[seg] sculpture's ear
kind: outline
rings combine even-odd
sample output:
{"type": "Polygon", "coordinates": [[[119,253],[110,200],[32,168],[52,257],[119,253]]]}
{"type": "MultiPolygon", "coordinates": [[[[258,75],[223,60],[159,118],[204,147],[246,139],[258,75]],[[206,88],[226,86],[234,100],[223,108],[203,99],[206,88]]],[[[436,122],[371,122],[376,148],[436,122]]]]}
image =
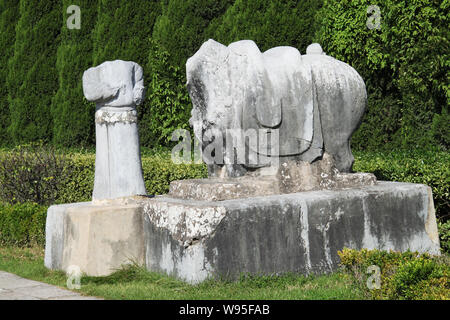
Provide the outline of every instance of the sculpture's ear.
{"type": "Polygon", "coordinates": [[[103,68],[101,65],[96,67],[90,68],[84,72],[82,79],[83,87],[83,91],[84,95],[88,101],[92,101],[97,103],[108,100],[116,96],[120,88],[115,88],[108,85],[103,76],[103,68]]]}
{"type": "Polygon", "coordinates": [[[134,63],[133,76],[133,85],[134,83],[133,92],[133,101],[135,105],[140,105],[143,100],[144,100],[145,96],[144,78],[143,71],[142,67],[136,63],[134,63]]]}

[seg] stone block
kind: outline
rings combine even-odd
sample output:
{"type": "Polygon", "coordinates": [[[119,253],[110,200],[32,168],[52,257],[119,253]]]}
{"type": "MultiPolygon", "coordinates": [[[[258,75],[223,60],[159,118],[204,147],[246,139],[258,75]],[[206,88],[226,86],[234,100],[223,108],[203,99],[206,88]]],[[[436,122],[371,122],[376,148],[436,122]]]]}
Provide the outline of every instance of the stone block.
{"type": "Polygon", "coordinates": [[[320,273],[336,270],[339,263],[337,252],[345,247],[356,249],[363,248],[402,251],[408,250],[440,254],[439,240],[432,197],[430,188],[424,185],[387,182],[380,182],[379,184],[352,189],[330,191],[326,190],[221,201],[197,201],[160,197],[147,202],[144,206],[144,232],[146,247],[146,265],[149,270],[161,271],[193,283],[199,282],[210,277],[224,277],[234,279],[242,273],[261,274],[279,274],[285,272],[320,273]]]}
{"type": "Polygon", "coordinates": [[[282,163],[279,167],[263,168],[273,170],[265,174],[258,170],[240,177],[226,178],[191,179],[172,181],[170,185],[169,196],[176,198],[196,200],[217,201],[263,196],[283,194],[317,190],[333,190],[353,188],[376,184],[376,178],[374,174],[370,173],[342,173],[337,170],[333,159],[329,154],[325,153],[322,159],[311,164],[307,162],[299,161],[289,161],[282,163]]]}
{"type": "Polygon", "coordinates": [[[154,198],[136,197],[102,203],[54,206],[49,209],[47,235],[46,266],[53,269],[66,270],[69,265],[76,265],[89,275],[105,275],[131,260],[144,265],[148,270],[166,273],[191,283],[197,283],[209,278],[237,278],[241,273],[262,274],[278,274],[286,272],[321,273],[336,270],[339,263],[337,252],[345,247],[356,249],[363,248],[402,251],[408,250],[440,255],[439,240],[431,189],[425,185],[393,182],[378,182],[378,184],[349,189],[313,191],[218,201],[190,200],[165,196],[158,196],[154,198]]]}
{"type": "Polygon", "coordinates": [[[133,262],[144,264],[144,251],[142,211],[140,206],[115,202],[95,204],[86,203],[50,207],[48,211],[47,224],[45,263],[47,268],[67,271],[68,267],[72,265],[78,266],[82,272],[92,276],[100,276],[107,275],[118,269],[124,264],[133,262]]]}
{"type": "Polygon", "coordinates": [[[64,231],[65,219],[69,208],[77,208],[90,205],[90,202],[84,202],[80,203],[76,203],[57,205],[50,206],[47,211],[46,226],[46,239],[44,263],[47,268],[52,269],[61,270],[62,266],[64,247],[65,246],[64,241],[65,236],[64,231]]]}

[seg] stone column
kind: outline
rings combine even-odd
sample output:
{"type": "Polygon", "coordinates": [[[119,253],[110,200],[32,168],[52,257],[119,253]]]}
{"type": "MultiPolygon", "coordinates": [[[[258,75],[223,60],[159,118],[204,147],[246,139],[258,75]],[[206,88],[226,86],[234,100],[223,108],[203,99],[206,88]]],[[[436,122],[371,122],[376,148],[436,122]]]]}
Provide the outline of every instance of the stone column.
{"type": "Polygon", "coordinates": [[[96,155],[93,200],[98,200],[129,196],[146,194],[141,162],[138,130],[136,105],[140,104],[144,97],[143,74],[142,68],[137,63],[117,60],[115,61],[108,61],[96,67],[88,69],[83,76],[83,90],[87,100],[96,102],[95,122],[96,126],[96,155]]]}

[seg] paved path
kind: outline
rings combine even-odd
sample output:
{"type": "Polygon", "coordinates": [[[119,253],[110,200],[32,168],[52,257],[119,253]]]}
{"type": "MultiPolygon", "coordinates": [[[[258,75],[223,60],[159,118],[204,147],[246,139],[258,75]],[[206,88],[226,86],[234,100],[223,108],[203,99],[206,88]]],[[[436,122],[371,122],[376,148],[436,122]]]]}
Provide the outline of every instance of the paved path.
{"type": "Polygon", "coordinates": [[[75,292],[63,289],[59,287],[35,281],[22,278],[16,275],[2,271],[0,271],[0,300],[103,300],[98,298],[83,296],[75,292]]]}

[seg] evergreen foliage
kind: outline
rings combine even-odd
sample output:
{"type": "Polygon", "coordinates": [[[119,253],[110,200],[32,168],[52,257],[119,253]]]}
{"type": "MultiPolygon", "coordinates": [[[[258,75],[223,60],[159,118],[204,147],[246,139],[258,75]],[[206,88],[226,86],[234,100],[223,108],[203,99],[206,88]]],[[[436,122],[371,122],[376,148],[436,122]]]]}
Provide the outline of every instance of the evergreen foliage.
{"type": "Polygon", "coordinates": [[[147,68],[151,73],[151,81],[149,85],[147,97],[150,107],[150,112],[144,115],[142,125],[150,130],[141,133],[142,140],[145,146],[169,145],[172,133],[175,129],[189,129],[190,112],[192,107],[186,87],[185,66],[187,59],[194,54],[206,40],[210,37],[207,33],[207,28],[211,21],[221,16],[233,1],[229,0],[169,0],[162,2],[162,13],[155,25],[152,37],[153,47],[149,54],[147,68]]]}
{"type": "Polygon", "coordinates": [[[449,127],[448,107],[450,100],[449,77],[449,14],[450,1],[430,0],[403,1],[385,0],[377,2],[381,14],[380,28],[369,29],[365,23],[373,16],[373,12],[367,12],[372,0],[346,0],[342,1],[326,0],[317,17],[321,27],[316,37],[327,53],[352,65],[362,76],[366,83],[368,92],[369,108],[360,129],[353,139],[353,146],[360,149],[394,148],[429,147],[439,142],[443,148],[448,148],[448,130],[441,130],[443,126],[449,127]]]}
{"type": "Polygon", "coordinates": [[[211,21],[220,17],[233,2],[233,0],[165,0],[161,1],[163,5],[162,12],[155,25],[153,35],[153,39],[166,51],[170,53],[169,59],[169,63],[174,66],[181,68],[184,74],[186,60],[198,50],[204,41],[208,40],[211,36],[207,29],[211,21]]]}
{"type": "Polygon", "coordinates": [[[11,142],[7,130],[10,123],[10,118],[8,98],[8,91],[6,85],[6,78],[8,73],[7,68],[8,59],[11,57],[14,51],[15,35],[15,28],[19,15],[19,0],[0,0],[0,69],[0,146],[8,145],[11,142]]]}
{"type": "Polygon", "coordinates": [[[142,66],[146,65],[150,46],[149,39],[151,36],[156,18],[160,15],[160,2],[155,0],[137,1],[109,0],[98,0],[98,16],[93,35],[94,46],[93,53],[93,63],[95,66],[104,62],[118,59],[128,61],[133,61],[142,66]]]}
{"type": "Polygon", "coordinates": [[[61,36],[61,42],[58,48],[57,54],[56,67],[58,72],[59,88],[52,102],[51,112],[53,117],[53,141],[55,145],[68,147],[73,146],[80,146],[92,145],[94,142],[94,124],[93,117],[95,110],[94,104],[90,103],[83,97],[82,84],[82,75],[85,70],[92,66],[92,54],[93,44],[91,36],[97,17],[97,6],[92,6],[93,0],[80,0],[76,3],[80,8],[81,12],[80,29],[69,29],[66,24],[67,20],[72,14],[67,12],[67,8],[72,5],[73,0],[62,0],[63,8],[61,36]]]}
{"type": "Polygon", "coordinates": [[[315,13],[322,4],[322,0],[306,0],[302,1],[288,0],[274,0],[270,1],[262,0],[249,1],[243,0],[237,0],[227,11],[224,15],[212,23],[209,28],[209,32],[213,35],[215,40],[227,45],[232,42],[240,40],[249,39],[254,40],[262,52],[277,46],[292,46],[298,48],[303,55],[308,45],[312,43],[313,35],[315,13]]]}
{"type": "Polygon", "coordinates": [[[449,88],[449,0],[378,1],[381,15],[380,28],[370,29],[366,24],[374,13],[366,11],[373,3],[368,0],[252,0],[157,0],[135,1],[111,0],[80,0],[73,3],[68,0],[0,0],[0,111],[0,145],[12,145],[41,140],[65,147],[94,145],[93,105],[84,99],[81,88],[81,74],[89,67],[110,60],[118,59],[135,61],[143,67],[147,97],[142,105],[138,107],[141,140],[145,146],[168,146],[173,129],[188,127],[191,105],[185,85],[185,63],[207,39],[212,38],[226,45],[232,42],[244,39],[253,39],[263,52],[272,47],[285,45],[297,47],[302,54],[310,43],[319,42],[328,54],[353,66],[362,76],[367,86],[369,107],[362,124],[352,141],[353,148],[369,150],[386,149],[435,148],[448,150],[450,141],[449,88]],[[66,22],[68,17],[67,8],[71,3],[81,7],[81,29],[67,29],[66,22]]]}
{"type": "Polygon", "coordinates": [[[52,132],[52,120],[50,112],[51,100],[58,87],[58,79],[55,66],[56,60],[56,53],[59,42],[59,35],[61,28],[61,16],[62,11],[61,0],[20,0],[20,17],[17,23],[14,50],[14,54],[8,62],[7,86],[11,120],[8,130],[14,143],[17,144],[25,142],[41,140],[50,141],[52,132]]]}
{"type": "Polygon", "coordinates": [[[147,90],[147,102],[150,107],[149,112],[145,113],[140,123],[140,131],[141,143],[148,147],[169,146],[171,140],[172,132],[177,129],[189,129],[189,120],[192,107],[188,93],[185,84],[185,78],[184,73],[180,67],[171,65],[169,60],[170,54],[159,46],[154,40],[151,40],[153,45],[149,55],[147,69],[152,71],[149,86],[147,90]],[[141,130],[144,126],[145,130],[141,130]]]}

